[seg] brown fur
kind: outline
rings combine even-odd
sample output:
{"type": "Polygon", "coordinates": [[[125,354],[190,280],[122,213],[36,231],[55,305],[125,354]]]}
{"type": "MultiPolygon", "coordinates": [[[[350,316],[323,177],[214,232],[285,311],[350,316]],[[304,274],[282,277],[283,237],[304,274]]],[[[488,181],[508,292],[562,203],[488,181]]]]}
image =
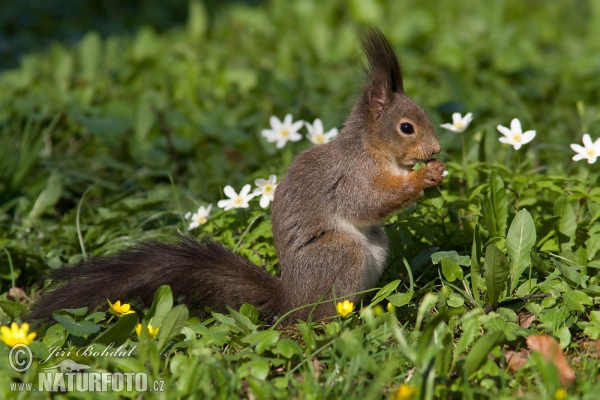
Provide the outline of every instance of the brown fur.
{"type": "MultiPolygon", "coordinates": [[[[315,302],[323,296],[343,298],[376,285],[385,264],[388,242],[380,223],[387,217],[412,203],[424,188],[441,186],[444,166],[440,161],[427,159],[441,150],[433,127],[423,110],[404,94],[401,68],[391,45],[380,32],[374,30],[362,41],[368,63],[366,68],[367,82],[338,138],[329,143],[313,147],[297,156],[276,190],[272,208],[273,235],[281,267],[281,279],[272,277],[246,260],[207,240],[197,243],[187,237],[174,244],[146,243],[112,257],[90,259],[73,268],[58,269],[52,277],[67,284],[50,293],[34,306],[30,319],[47,318],[53,309],[87,306],[98,307],[109,297],[113,300],[139,299],[141,303],[148,304],[154,291],[162,284],[171,284],[175,294],[192,307],[207,305],[220,310],[226,305],[237,308],[244,302],[254,304],[265,319],[271,320],[294,308],[315,302]],[[415,131],[411,134],[402,133],[399,127],[402,122],[411,123],[415,131]],[[416,172],[411,169],[418,160],[429,160],[425,167],[416,172]]],[[[313,320],[336,314],[333,302],[313,309],[313,320]]],[[[312,309],[306,308],[296,313],[288,322],[308,316],[312,309]]],[[[358,302],[360,295],[350,299],[358,302]]]]}

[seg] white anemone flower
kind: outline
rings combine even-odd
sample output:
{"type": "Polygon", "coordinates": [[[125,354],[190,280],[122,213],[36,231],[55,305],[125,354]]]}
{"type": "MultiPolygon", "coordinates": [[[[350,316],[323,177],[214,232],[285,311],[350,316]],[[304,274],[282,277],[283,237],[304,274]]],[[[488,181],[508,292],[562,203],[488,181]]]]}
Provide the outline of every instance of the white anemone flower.
{"type": "Polygon", "coordinates": [[[338,135],[338,128],[333,128],[325,133],[323,125],[321,119],[317,118],[312,125],[308,122],[304,122],[306,127],[309,132],[307,136],[306,136],[308,140],[315,144],[322,144],[327,143],[338,135]]]}
{"type": "Polygon", "coordinates": [[[255,194],[250,194],[251,186],[250,184],[245,184],[238,195],[231,186],[227,185],[224,189],[224,194],[230,199],[220,200],[217,204],[219,208],[223,208],[225,211],[229,210],[233,208],[245,208],[249,207],[248,201],[255,197],[255,194]]]}
{"type": "Polygon", "coordinates": [[[532,130],[522,132],[521,124],[518,118],[514,118],[511,122],[510,129],[506,127],[499,125],[497,127],[498,131],[504,135],[504,137],[500,137],[499,141],[503,143],[512,145],[515,150],[519,150],[523,144],[529,143],[536,135],[536,131],[532,130]]]}
{"type": "Polygon", "coordinates": [[[200,206],[197,212],[193,214],[188,211],[185,215],[186,220],[191,218],[191,221],[188,227],[188,231],[194,229],[207,222],[208,217],[212,207],[212,203],[208,207],[200,206]]]}
{"type": "Polygon", "coordinates": [[[277,184],[277,179],[276,175],[270,175],[269,180],[261,179],[256,179],[255,183],[257,187],[253,194],[256,196],[261,195],[260,203],[259,203],[262,208],[267,208],[272,200],[274,196],[274,192],[276,188],[277,184]]]}
{"type": "Polygon", "coordinates": [[[294,122],[291,114],[287,114],[282,122],[275,116],[271,116],[270,121],[271,129],[265,129],[260,133],[266,138],[268,142],[276,142],[276,148],[283,148],[288,141],[296,142],[302,139],[302,135],[297,132],[303,126],[304,122],[301,120],[294,122]]]}
{"type": "Polygon", "coordinates": [[[598,157],[600,157],[600,138],[593,142],[589,134],[584,134],[582,140],[584,146],[576,144],[571,144],[570,147],[577,153],[573,158],[574,161],[578,161],[583,159],[587,159],[589,164],[595,163],[598,157]]]}
{"type": "Polygon", "coordinates": [[[467,113],[463,118],[460,113],[453,113],[452,118],[453,122],[451,123],[442,124],[441,127],[454,132],[458,133],[462,133],[467,129],[471,122],[473,118],[471,113],[467,113]]]}

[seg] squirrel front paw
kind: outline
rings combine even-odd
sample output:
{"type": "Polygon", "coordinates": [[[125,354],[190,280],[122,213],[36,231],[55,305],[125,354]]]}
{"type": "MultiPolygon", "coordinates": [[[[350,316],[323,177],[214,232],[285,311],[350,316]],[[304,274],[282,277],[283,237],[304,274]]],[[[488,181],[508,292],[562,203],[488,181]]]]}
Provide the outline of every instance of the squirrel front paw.
{"type": "Polygon", "coordinates": [[[443,180],[443,173],[446,168],[444,164],[440,161],[436,159],[431,159],[426,161],[426,166],[418,171],[422,174],[423,181],[426,188],[435,187],[441,187],[443,180]]]}

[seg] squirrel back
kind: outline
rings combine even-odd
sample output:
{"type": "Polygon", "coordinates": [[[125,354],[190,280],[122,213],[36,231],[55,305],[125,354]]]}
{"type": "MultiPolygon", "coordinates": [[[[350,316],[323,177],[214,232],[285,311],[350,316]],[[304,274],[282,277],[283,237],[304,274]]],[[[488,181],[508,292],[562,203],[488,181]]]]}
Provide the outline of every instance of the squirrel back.
{"type": "MultiPolygon", "coordinates": [[[[273,236],[281,268],[281,278],[274,277],[250,262],[208,239],[199,241],[184,236],[172,244],[153,242],[143,243],[112,256],[86,259],[75,266],[53,270],[49,277],[63,284],[35,303],[28,319],[49,320],[52,310],[87,306],[96,309],[109,298],[150,305],[155,289],[169,283],[175,296],[192,308],[210,307],[221,311],[227,306],[237,308],[244,303],[254,304],[265,321],[273,321],[288,311],[320,300],[343,299],[360,300],[361,296],[349,297],[354,293],[370,289],[377,284],[386,262],[388,241],[380,223],[392,214],[414,202],[424,188],[441,186],[444,164],[429,157],[441,150],[431,123],[422,109],[404,94],[401,69],[393,47],[381,32],[373,29],[362,41],[367,58],[366,73],[367,81],[338,138],[329,143],[315,146],[296,156],[286,174],[277,187],[272,205],[273,236]],[[426,166],[414,172],[412,167],[419,161],[426,161],[426,166]]],[[[328,301],[314,308],[303,308],[284,321],[288,323],[311,315],[313,320],[335,315],[334,301],[328,301]]]]}

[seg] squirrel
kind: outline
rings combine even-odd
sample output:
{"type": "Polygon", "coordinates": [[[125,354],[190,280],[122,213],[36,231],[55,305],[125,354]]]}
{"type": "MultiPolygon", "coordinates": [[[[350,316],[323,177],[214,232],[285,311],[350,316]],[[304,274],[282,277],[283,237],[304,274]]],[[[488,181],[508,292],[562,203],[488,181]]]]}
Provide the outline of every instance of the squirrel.
{"type": "Polygon", "coordinates": [[[330,142],[313,147],[296,156],[275,191],[272,207],[272,223],[274,243],[280,263],[281,277],[273,276],[251,262],[208,238],[197,240],[183,235],[172,243],[153,241],[143,242],[113,255],[85,259],[74,266],[52,270],[49,278],[62,284],[35,302],[26,319],[49,321],[53,310],[81,307],[98,308],[109,298],[149,306],[157,289],[162,285],[170,285],[174,296],[189,307],[201,310],[207,306],[216,311],[224,311],[227,306],[237,310],[244,302],[255,306],[264,322],[272,322],[298,307],[328,299],[315,307],[305,307],[283,320],[284,324],[300,319],[318,320],[337,315],[333,298],[358,302],[362,297],[352,294],[373,288],[378,282],[386,263],[388,240],[381,224],[389,216],[413,203],[425,188],[441,187],[445,165],[431,156],[440,152],[440,146],[433,127],[425,112],[404,93],[401,67],[391,43],[379,30],[373,29],[361,39],[367,62],[365,66],[366,82],[338,137],[330,142]],[[425,166],[415,172],[412,168],[420,161],[425,161],[425,166]]]}

